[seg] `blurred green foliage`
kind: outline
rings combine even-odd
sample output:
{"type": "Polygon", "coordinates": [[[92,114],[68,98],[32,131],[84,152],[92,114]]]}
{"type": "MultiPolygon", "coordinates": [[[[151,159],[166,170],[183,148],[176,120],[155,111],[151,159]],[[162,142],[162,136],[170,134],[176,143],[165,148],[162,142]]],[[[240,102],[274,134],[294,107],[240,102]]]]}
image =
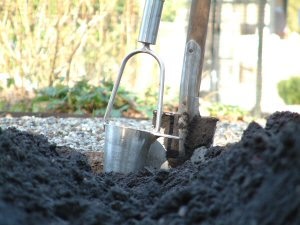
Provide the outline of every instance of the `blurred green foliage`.
{"type": "Polygon", "coordinates": [[[284,101],[287,104],[292,104],[290,105],[296,104],[300,104],[300,76],[294,76],[287,80],[283,80],[278,83],[277,87],[279,95],[284,101]]]}
{"type": "MultiPolygon", "coordinates": [[[[158,98],[158,88],[153,86],[151,87],[146,89],[144,95],[136,97],[136,105],[135,109],[139,112],[141,112],[143,116],[147,118],[151,118],[153,115],[153,110],[157,110],[158,98]]],[[[164,100],[164,111],[177,111],[176,106],[177,108],[177,103],[173,103],[178,101],[166,100],[168,101],[164,100]]],[[[166,87],[164,92],[166,96],[168,93],[169,89],[170,88],[166,87]]]]}
{"type": "MultiPolygon", "coordinates": [[[[59,84],[53,87],[47,87],[36,92],[36,97],[32,101],[32,112],[53,112],[64,113],[87,114],[93,115],[95,116],[104,115],[105,110],[108,103],[111,92],[114,83],[110,80],[103,80],[99,86],[90,85],[87,80],[81,80],[72,87],[65,85],[59,84]]],[[[113,116],[121,116],[123,112],[130,108],[130,104],[133,100],[133,94],[121,87],[120,87],[117,94],[114,105],[113,116]]]]}
{"type": "Polygon", "coordinates": [[[288,3],[288,18],[287,20],[288,26],[291,31],[300,33],[300,1],[298,0],[289,0],[288,3]]]}
{"type": "Polygon", "coordinates": [[[175,20],[179,9],[183,7],[187,7],[188,1],[186,0],[177,0],[175,1],[165,1],[163,10],[161,20],[167,22],[174,22],[174,20],[175,20]]]}
{"type": "MultiPolygon", "coordinates": [[[[74,87],[70,87],[61,83],[57,84],[52,87],[47,87],[37,90],[34,99],[23,99],[12,104],[4,100],[0,100],[0,111],[21,112],[36,112],[59,113],[66,113],[82,115],[103,116],[105,112],[111,93],[113,86],[112,80],[102,80],[98,86],[92,85],[86,80],[82,80],[75,83],[74,87]]],[[[124,88],[125,87],[120,86],[117,93],[112,112],[112,117],[129,116],[135,117],[150,118],[152,117],[153,113],[157,106],[158,98],[157,89],[151,88],[147,89],[144,95],[139,95],[124,88]]],[[[175,110],[173,102],[165,102],[164,106],[164,110],[168,110],[170,111],[175,110]]]]}
{"type": "Polygon", "coordinates": [[[212,103],[211,105],[206,108],[206,110],[211,114],[209,115],[215,117],[220,118],[224,118],[237,120],[238,119],[242,119],[249,114],[248,112],[240,107],[231,105],[228,105],[220,103],[212,103]]]}

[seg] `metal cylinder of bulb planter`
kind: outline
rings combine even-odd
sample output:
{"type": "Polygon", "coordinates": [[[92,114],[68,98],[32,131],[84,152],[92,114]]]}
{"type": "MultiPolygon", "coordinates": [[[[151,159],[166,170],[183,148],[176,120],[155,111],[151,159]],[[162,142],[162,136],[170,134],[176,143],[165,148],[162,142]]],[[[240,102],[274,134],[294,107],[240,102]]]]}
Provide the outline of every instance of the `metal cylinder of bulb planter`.
{"type": "Polygon", "coordinates": [[[156,41],[157,35],[161,17],[163,6],[164,0],[146,0],[144,8],[142,21],[139,34],[138,41],[142,43],[155,45],[156,41]]]}
{"type": "Polygon", "coordinates": [[[123,127],[110,124],[106,124],[105,127],[104,159],[104,171],[107,172],[130,173],[142,169],[146,164],[147,157],[151,145],[158,137],[151,133],[146,131],[133,129],[128,127],[123,127]]]}

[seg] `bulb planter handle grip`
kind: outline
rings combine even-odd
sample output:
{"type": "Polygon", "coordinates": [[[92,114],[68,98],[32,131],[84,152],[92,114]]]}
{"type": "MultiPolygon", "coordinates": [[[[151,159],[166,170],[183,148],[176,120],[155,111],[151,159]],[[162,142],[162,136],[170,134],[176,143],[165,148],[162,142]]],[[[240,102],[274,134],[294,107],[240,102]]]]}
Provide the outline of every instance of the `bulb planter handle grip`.
{"type": "Polygon", "coordinates": [[[156,42],[160,21],[162,12],[164,0],[146,0],[143,13],[142,22],[138,39],[139,42],[147,44],[152,44],[153,46],[156,42]]]}

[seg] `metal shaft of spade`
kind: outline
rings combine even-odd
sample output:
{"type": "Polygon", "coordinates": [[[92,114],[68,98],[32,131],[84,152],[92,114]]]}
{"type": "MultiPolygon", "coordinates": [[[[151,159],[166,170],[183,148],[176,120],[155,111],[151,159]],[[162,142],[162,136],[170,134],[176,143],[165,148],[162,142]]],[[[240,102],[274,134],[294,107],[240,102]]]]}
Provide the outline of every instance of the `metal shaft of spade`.
{"type": "Polygon", "coordinates": [[[140,53],[144,53],[150,55],[156,60],[159,65],[160,69],[160,77],[159,92],[157,108],[157,114],[155,128],[155,132],[159,133],[160,129],[162,112],[163,102],[164,85],[165,75],[165,67],[163,62],[158,55],[157,55],[150,49],[150,45],[154,45],[156,42],[157,35],[161,16],[164,0],[146,0],[144,8],[142,22],[138,39],[138,41],[142,43],[143,47],[140,49],[135,50],[128,54],[123,60],[116,80],[112,91],[104,117],[105,123],[109,123],[108,122],[114,102],[124,70],[129,59],[135,55],[140,53]]]}

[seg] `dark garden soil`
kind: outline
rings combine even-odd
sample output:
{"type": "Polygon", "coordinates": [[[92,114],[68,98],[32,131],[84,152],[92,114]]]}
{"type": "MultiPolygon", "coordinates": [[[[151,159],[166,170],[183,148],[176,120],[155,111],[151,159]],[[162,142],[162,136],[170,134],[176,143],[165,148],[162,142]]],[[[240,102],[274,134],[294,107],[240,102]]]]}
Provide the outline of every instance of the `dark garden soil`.
{"type": "Polygon", "coordinates": [[[46,138],[42,136],[36,136],[13,129],[1,130],[0,137],[0,224],[10,225],[31,224],[63,224],[143,224],[147,225],[158,224],[247,225],[300,225],[300,114],[284,112],[271,115],[268,120],[265,129],[253,121],[243,135],[242,140],[238,143],[223,147],[212,147],[206,152],[205,159],[194,165],[188,161],[180,167],[168,171],[145,169],[137,173],[128,175],[114,174],[94,174],[84,155],[74,151],[62,150],[48,143],[46,138]]]}

